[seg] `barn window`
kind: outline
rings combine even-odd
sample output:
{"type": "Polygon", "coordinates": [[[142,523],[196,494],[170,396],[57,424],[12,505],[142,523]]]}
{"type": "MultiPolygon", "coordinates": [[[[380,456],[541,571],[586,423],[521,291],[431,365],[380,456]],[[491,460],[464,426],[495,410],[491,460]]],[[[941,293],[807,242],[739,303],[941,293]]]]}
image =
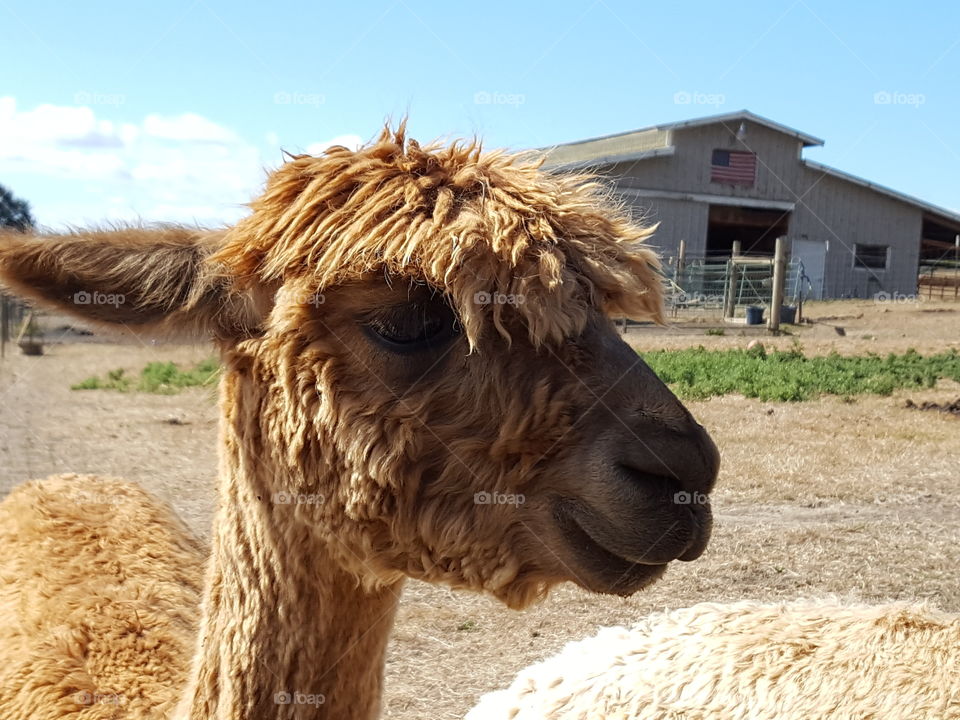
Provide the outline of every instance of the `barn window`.
{"type": "Polygon", "coordinates": [[[867,245],[857,243],[854,248],[854,267],[859,268],[881,270],[887,269],[889,253],[889,246],[885,245],[867,245]]]}

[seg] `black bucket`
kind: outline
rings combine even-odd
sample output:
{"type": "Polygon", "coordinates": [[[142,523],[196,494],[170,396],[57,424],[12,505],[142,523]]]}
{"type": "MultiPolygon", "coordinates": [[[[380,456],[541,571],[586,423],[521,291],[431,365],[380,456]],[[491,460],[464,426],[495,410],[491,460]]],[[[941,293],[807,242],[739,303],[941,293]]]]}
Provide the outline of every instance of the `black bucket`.
{"type": "Polygon", "coordinates": [[[746,309],[746,325],[759,325],[763,323],[763,319],[764,309],[759,306],[748,306],[746,309]]]}

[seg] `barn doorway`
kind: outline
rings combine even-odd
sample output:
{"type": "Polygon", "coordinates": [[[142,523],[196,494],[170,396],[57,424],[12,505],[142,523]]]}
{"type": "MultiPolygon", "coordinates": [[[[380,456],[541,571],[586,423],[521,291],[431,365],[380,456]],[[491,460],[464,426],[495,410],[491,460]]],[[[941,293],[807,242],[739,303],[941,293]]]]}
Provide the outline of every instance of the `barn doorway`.
{"type": "Polygon", "coordinates": [[[792,240],[790,253],[791,259],[799,262],[798,271],[802,272],[801,285],[804,289],[804,298],[819,300],[824,298],[825,263],[828,241],[823,239],[811,239],[805,235],[792,240]]]}
{"type": "Polygon", "coordinates": [[[941,218],[928,215],[923,217],[922,232],[918,262],[918,292],[923,296],[956,299],[960,299],[960,224],[948,218],[941,218]]]}
{"type": "Polygon", "coordinates": [[[706,249],[708,259],[719,260],[731,257],[734,240],[741,242],[741,253],[747,255],[773,255],[777,236],[787,235],[790,211],[755,208],[725,205],[710,205],[706,249]]]}

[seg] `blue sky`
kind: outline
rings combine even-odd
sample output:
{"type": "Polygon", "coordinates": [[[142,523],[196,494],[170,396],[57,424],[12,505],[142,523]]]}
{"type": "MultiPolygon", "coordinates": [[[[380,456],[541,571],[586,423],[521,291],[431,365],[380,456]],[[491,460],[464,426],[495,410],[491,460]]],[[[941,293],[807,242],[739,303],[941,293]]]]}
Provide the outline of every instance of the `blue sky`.
{"type": "Polygon", "coordinates": [[[388,0],[384,2],[243,4],[208,0],[67,3],[33,0],[0,3],[3,61],[0,65],[0,182],[31,203],[41,225],[85,224],[107,220],[179,220],[211,225],[236,219],[262,182],[264,170],[280,163],[280,149],[317,151],[331,141],[350,143],[373,136],[386,118],[409,115],[412,134],[421,139],[479,134],[488,146],[534,147],[744,108],[827,140],[825,147],[808,149],[806,156],[954,210],[960,210],[960,4],[885,2],[865,4],[799,0],[783,2],[621,2],[617,0],[451,3],[388,0]]]}

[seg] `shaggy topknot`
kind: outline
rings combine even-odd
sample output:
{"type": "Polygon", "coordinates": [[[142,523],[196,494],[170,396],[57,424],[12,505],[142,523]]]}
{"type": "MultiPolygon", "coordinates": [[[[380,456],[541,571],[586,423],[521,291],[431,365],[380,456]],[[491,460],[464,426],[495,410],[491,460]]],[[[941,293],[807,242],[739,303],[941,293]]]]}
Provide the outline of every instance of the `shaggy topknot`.
{"type": "Polygon", "coordinates": [[[603,307],[607,314],[662,322],[662,291],[656,255],[642,244],[655,229],[633,223],[622,205],[611,200],[608,190],[592,175],[547,173],[536,156],[483,151],[479,142],[422,145],[406,137],[405,123],[395,130],[385,128],[376,141],[355,151],[336,145],[319,157],[298,155],[271,175],[264,193],[250,205],[254,212],[229,231],[225,244],[211,260],[222,263],[236,275],[275,284],[294,277],[311,279],[319,292],[378,271],[422,280],[448,293],[458,310],[471,346],[475,347],[483,326],[483,312],[491,312],[497,332],[510,339],[504,315],[509,306],[520,312],[532,343],[557,342],[583,330],[590,305],[603,307]],[[476,302],[484,293],[523,298],[517,303],[476,302]]]}

